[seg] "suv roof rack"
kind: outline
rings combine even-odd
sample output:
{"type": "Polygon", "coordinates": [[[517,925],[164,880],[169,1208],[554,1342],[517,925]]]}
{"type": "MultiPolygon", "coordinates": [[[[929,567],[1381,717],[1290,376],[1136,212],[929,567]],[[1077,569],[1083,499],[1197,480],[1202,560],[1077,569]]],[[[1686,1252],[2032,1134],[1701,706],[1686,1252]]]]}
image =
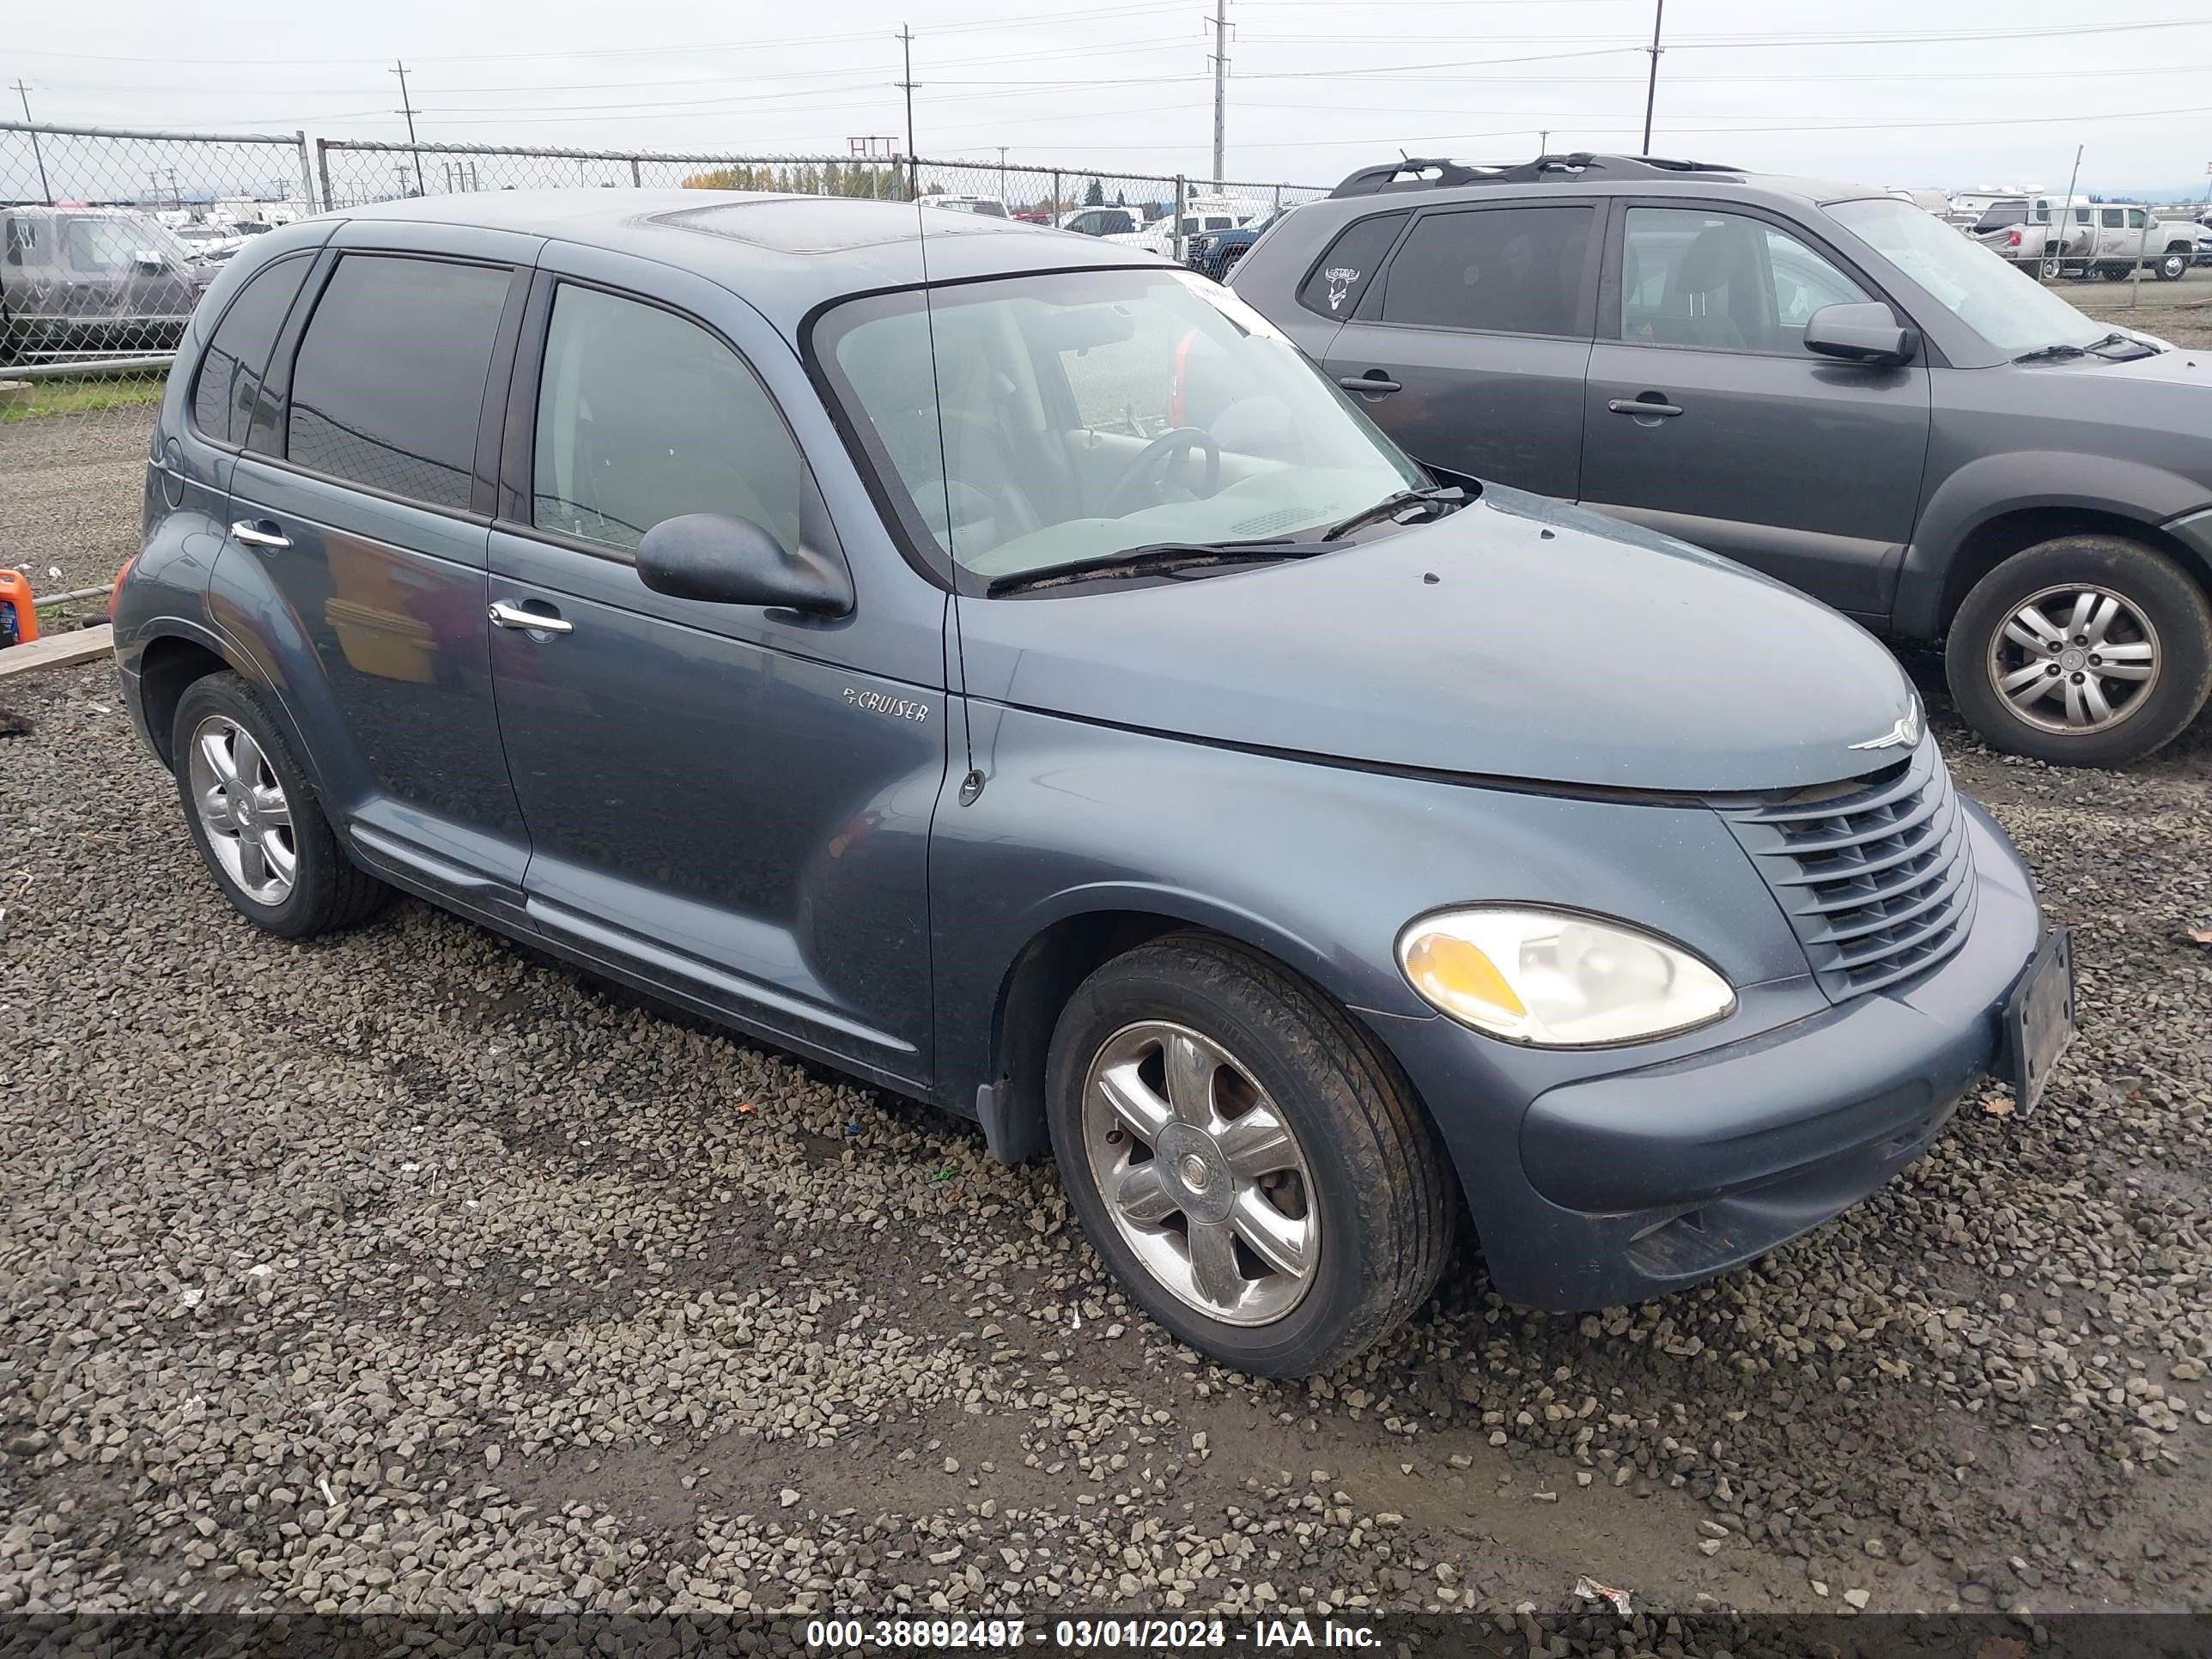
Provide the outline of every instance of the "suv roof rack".
{"type": "Polygon", "coordinates": [[[1474,185],[1504,185],[1542,182],[1561,178],[1608,177],[1696,173],[1742,173],[1747,170],[1732,165],[1651,156],[1577,152],[1544,155],[1527,163],[1481,167],[1441,158],[1404,158],[1398,161],[1361,169],[1347,176],[1329,193],[1333,198],[1409,191],[1453,188],[1474,185]]]}

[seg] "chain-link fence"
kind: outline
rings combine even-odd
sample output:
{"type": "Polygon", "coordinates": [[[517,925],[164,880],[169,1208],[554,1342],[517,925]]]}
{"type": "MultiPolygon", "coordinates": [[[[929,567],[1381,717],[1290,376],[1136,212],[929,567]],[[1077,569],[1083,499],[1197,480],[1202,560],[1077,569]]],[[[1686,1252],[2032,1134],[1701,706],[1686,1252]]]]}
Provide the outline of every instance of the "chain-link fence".
{"type": "Polygon", "coordinates": [[[949,209],[1049,224],[1141,245],[1221,274],[1219,255],[1249,239],[1228,233],[1255,230],[1276,211],[1326,194],[1326,187],[1279,182],[1221,182],[1187,176],[1146,175],[1079,167],[1037,167],[990,162],[890,157],[751,156],[687,153],[570,150],[532,147],[429,145],[331,140],[316,143],[316,177],[326,204],[341,207],[416,195],[550,188],[680,188],[760,190],[921,202],[949,209]]]}

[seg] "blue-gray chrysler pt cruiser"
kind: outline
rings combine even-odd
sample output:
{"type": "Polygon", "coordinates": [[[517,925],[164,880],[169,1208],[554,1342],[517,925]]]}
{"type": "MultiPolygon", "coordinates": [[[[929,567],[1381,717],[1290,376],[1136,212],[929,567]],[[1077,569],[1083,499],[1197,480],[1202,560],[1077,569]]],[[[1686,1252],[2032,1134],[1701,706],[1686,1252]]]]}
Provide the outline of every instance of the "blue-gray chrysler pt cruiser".
{"type": "Polygon", "coordinates": [[[2008,1075],[2029,1106],[2070,1026],[2070,964],[2005,836],[1952,785],[1906,679],[1870,635],[1786,588],[1677,542],[1412,464],[1255,313],[1204,278],[1097,239],[887,203],[706,193],[585,192],[406,201],[279,229],[239,254],[194,318],[153,440],[143,546],[117,591],[117,651],[141,735],[175,776],[188,829],[228,902],[269,932],[298,939],[364,920],[398,889],[870,1082],[978,1119],[997,1157],[1054,1153],[1080,1224],[1131,1294],[1181,1340],[1247,1371],[1291,1376],[1336,1366],[1401,1321],[1435,1286],[1463,1203],[1504,1297],[1553,1310],[1628,1303],[1739,1265],[1857,1201],[1925,1149],[1978,1073],[2008,1075]]]}

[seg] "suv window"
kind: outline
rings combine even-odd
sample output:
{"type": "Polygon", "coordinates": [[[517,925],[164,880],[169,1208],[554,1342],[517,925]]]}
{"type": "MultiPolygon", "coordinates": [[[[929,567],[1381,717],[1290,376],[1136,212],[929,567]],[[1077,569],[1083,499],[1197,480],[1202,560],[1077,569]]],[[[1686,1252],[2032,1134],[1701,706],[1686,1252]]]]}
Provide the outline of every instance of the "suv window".
{"type": "Polygon", "coordinates": [[[773,400],[742,359],[704,328],[658,307],[566,283],[556,293],[540,378],[533,461],[533,522],[538,527],[622,550],[634,549],[647,530],[669,517],[709,513],[747,519],[770,532],[785,549],[797,549],[805,465],[773,400]]]}
{"type": "Polygon", "coordinates": [[[349,254],[339,260],[307,327],[294,370],[285,448],[289,459],[304,467],[435,507],[468,508],[477,432],[494,339],[511,277],[507,269],[406,257],[349,254]]]}
{"type": "Polygon", "coordinates": [[[1322,258],[1302,283],[1297,298],[1308,309],[1324,316],[1345,320],[1353,315],[1378,268],[1409,216],[1401,211],[1358,220],[1340,233],[1322,258]]]}
{"type": "Polygon", "coordinates": [[[1577,334],[1595,211],[1588,206],[1544,206],[1432,213],[1419,219],[1390,264],[1382,298],[1382,320],[1423,325],[1528,334],[1577,334]]]}
{"type": "Polygon", "coordinates": [[[1621,339],[1631,343],[1680,344],[1757,352],[1785,353],[1802,350],[1802,330],[1814,313],[1828,305],[1863,301],[1871,298],[1859,284],[1796,237],[1741,215],[1701,210],[1635,208],[1629,210],[1621,260],[1621,339]]]}
{"type": "Polygon", "coordinates": [[[275,339],[310,268],[310,256],[297,254],[276,259],[254,275],[228,308],[199,365],[190,404],[190,423],[204,435],[218,442],[240,446],[244,442],[275,339]]]}

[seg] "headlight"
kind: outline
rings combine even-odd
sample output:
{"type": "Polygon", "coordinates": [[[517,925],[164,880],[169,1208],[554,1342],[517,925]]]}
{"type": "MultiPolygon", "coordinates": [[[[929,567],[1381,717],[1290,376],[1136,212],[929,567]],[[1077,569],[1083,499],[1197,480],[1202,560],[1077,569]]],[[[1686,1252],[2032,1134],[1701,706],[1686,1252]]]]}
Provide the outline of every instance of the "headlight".
{"type": "Polygon", "coordinates": [[[1432,1006],[1463,1024],[1513,1042],[1540,1047],[1583,1047],[1645,1040],[1687,1030],[1724,1017],[1736,1004],[1732,988],[1714,969],[1686,951],[1638,930],[1570,912],[1524,907],[1481,906],[1433,914],[1409,924],[1398,940],[1399,962],[1409,982],[1432,1006]]]}

